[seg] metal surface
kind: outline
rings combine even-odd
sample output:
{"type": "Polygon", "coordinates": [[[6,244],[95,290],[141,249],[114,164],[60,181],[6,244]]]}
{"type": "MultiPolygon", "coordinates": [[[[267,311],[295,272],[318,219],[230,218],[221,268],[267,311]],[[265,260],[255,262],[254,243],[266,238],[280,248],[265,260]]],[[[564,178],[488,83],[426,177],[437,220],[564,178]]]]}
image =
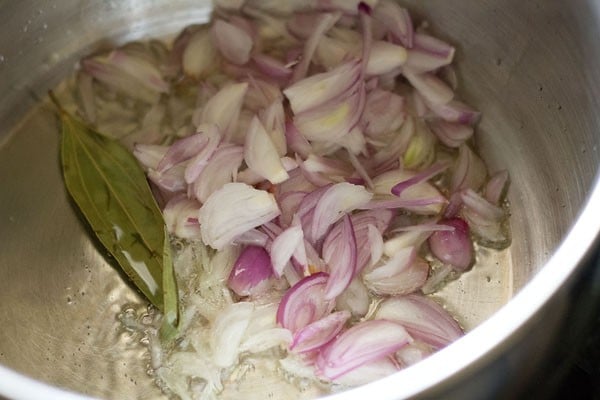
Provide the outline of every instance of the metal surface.
{"type": "MultiPolygon", "coordinates": [[[[462,96],[485,113],[476,139],[492,170],[508,167],[511,175],[512,228],[513,244],[510,252],[482,254],[482,264],[446,288],[440,295],[471,332],[463,339],[421,363],[384,380],[340,395],[348,399],[376,395],[387,399],[411,396],[470,398],[514,396],[535,378],[535,367],[544,361],[576,305],[591,305],[597,290],[589,286],[599,280],[587,258],[600,228],[594,207],[600,204],[600,189],[596,180],[600,156],[600,50],[596,43],[600,27],[597,1],[523,0],[430,0],[406,2],[415,15],[427,18],[436,32],[459,46],[458,62],[462,96]],[[515,298],[497,311],[516,292],[515,298]]],[[[55,386],[101,398],[162,398],[145,371],[148,357],[138,338],[122,330],[116,316],[127,305],[141,315],[145,304],[95,248],[69,202],[60,179],[57,124],[51,109],[37,100],[72,71],[76,59],[106,42],[173,33],[187,24],[207,19],[207,1],[78,1],[70,0],[53,3],[42,1],[0,2],[0,27],[9,34],[0,35],[0,174],[0,363],[0,394],[16,398],[67,398],[17,375],[13,371],[55,386]]]]}

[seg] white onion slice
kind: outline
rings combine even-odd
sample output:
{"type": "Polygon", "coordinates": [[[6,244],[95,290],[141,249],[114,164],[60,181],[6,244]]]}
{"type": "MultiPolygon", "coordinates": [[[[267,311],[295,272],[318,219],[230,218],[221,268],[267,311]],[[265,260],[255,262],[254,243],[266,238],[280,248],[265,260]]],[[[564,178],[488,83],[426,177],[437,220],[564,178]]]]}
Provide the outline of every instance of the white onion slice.
{"type": "Polygon", "coordinates": [[[402,66],[407,60],[407,52],[404,47],[385,41],[376,41],[371,44],[370,55],[366,66],[365,73],[371,76],[384,74],[392,71],[402,66]]]}
{"type": "Polygon", "coordinates": [[[314,214],[312,218],[310,234],[308,235],[310,241],[315,242],[323,238],[329,227],[342,217],[346,213],[348,213],[368,203],[371,199],[373,195],[362,186],[342,182],[334,185],[326,190],[318,201],[314,208],[314,214]]]}
{"type": "Polygon", "coordinates": [[[203,108],[202,112],[201,123],[206,124],[214,124],[218,126],[220,131],[225,138],[229,138],[235,130],[245,96],[248,90],[248,83],[243,82],[229,84],[220,89],[206,104],[203,108]]]}
{"type": "Polygon", "coordinates": [[[215,46],[224,58],[233,63],[239,65],[245,64],[249,61],[253,44],[253,40],[244,29],[218,18],[213,24],[211,30],[212,38],[215,46]]]}
{"type": "Polygon", "coordinates": [[[244,149],[244,158],[249,168],[257,174],[268,180],[273,184],[278,184],[290,178],[282,163],[276,148],[272,140],[259,119],[255,116],[252,120],[248,129],[244,149]]]}
{"type": "Polygon", "coordinates": [[[198,212],[201,205],[196,200],[187,198],[184,193],[174,197],[168,201],[163,211],[163,217],[168,230],[172,234],[180,238],[189,239],[196,239],[200,237],[200,230],[198,218],[198,212]]]}
{"type": "Polygon", "coordinates": [[[382,23],[389,32],[394,40],[400,43],[407,48],[413,48],[413,43],[414,33],[412,20],[407,10],[401,7],[397,2],[389,0],[381,0],[375,7],[373,11],[373,18],[382,23]]]}
{"type": "Polygon", "coordinates": [[[297,82],[283,90],[283,92],[290,102],[291,110],[296,114],[315,108],[339,96],[355,84],[360,75],[361,63],[356,60],[343,64],[330,71],[310,76],[297,82]]]}
{"type": "Polygon", "coordinates": [[[211,42],[209,31],[206,29],[200,29],[189,37],[186,45],[182,53],[182,65],[184,73],[187,75],[197,79],[204,76],[214,68],[215,61],[217,53],[211,42]]]}
{"type": "Polygon", "coordinates": [[[350,217],[346,214],[338,224],[342,226],[338,235],[328,235],[324,241],[322,254],[324,261],[327,263],[330,276],[325,289],[325,298],[329,300],[333,299],[343,292],[348,286],[356,273],[357,259],[357,245],[353,227],[350,217]]]}
{"type": "Polygon", "coordinates": [[[334,380],[356,368],[384,358],[389,355],[394,353],[406,344],[410,343],[412,339],[404,328],[397,323],[381,319],[362,322],[355,325],[338,336],[335,340],[319,353],[316,364],[320,376],[329,379],[334,380]]]}
{"type": "Polygon", "coordinates": [[[351,316],[350,312],[346,311],[338,311],[312,323],[297,331],[290,346],[290,350],[300,353],[312,351],[324,345],[334,338],[342,329],[345,323],[351,316]]]}
{"type": "Polygon", "coordinates": [[[270,193],[255,189],[248,185],[241,183],[228,183],[210,195],[200,210],[199,217],[201,224],[202,240],[208,245],[219,250],[228,244],[237,236],[251,229],[261,225],[280,215],[280,211],[274,198],[270,193]]]}
{"type": "Polygon", "coordinates": [[[217,315],[212,327],[211,338],[211,346],[213,350],[213,362],[218,366],[224,368],[233,365],[237,360],[239,353],[239,347],[249,323],[254,309],[254,304],[249,302],[239,302],[230,305],[217,315]]]}
{"type": "Polygon", "coordinates": [[[405,327],[411,336],[436,348],[440,348],[454,341],[463,335],[462,330],[458,324],[443,307],[430,298],[420,295],[412,294],[404,296],[390,298],[382,302],[376,314],[376,318],[395,321],[405,327]]]}
{"type": "Polygon", "coordinates": [[[222,144],[217,149],[202,170],[194,182],[188,188],[189,194],[195,197],[202,203],[206,202],[209,196],[224,185],[233,181],[242,162],[243,158],[243,149],[238,146],[227,144],[222,144]]]}
{"type": "Polygon", "coordinates": [[[287,291],[281,300],[277,313],[277,322],[294,333],[329,314],[334,306],[334,302],[325,299],[325,287],[328,279],[328,275],[324,273],[317,273],[304,278],[287,291]]]}
{"type": "Polygon", "coordinates": [[[304,248],[304,234],[300,225],[293,225],[282,232],[274,239],[271,246],[270,255],[273,270],[277,278],[281,276],[285,267],[299,247],[304,248]]]}
{"type": "Polygon", "coordinates": [[[362,115],[361,124],[364,128],[364,134],[371,136],[378,136],[396,131],[401,127],[405,119],[405,103],[404,98],[394,93],[376,88],[367,94],[366,102],[364,111],[362,115]]]}
{"type": "Polygon", "coordinates": [[[356,276],[350,283],[348,287],[336,299],[336,308],[339,310],[348,310],[353,316],[362,317],[368,313],[370,301],[371,301],[368,289],[364,284],[360,276],[356,276]]]}

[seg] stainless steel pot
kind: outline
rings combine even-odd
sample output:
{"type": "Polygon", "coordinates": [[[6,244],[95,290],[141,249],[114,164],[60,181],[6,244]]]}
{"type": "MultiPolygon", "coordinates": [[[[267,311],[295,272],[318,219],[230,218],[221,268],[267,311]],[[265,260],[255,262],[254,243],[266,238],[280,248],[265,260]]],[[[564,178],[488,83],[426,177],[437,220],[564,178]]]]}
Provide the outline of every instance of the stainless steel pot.
{"type": "MultiPolygon", "coordinates": [[[[510,192],[513,244],[509,252],[482,254],[482,264],[439,294],[471,331],[461,340],[419,364],[386,379],[336,396],[341,399],[426,397],[461,398],[513,398],[535,389],[541,366],[563,355],[556,350],[575,345],[598,304],[600,277],[595,252],[599,230],[600,187],[598,177],[600,134],[600,1],[518,0],[405,1],[414,14],[429,20],[435,31],[459,46],[458,63],[464,97],[485,113],[476,140],[492,170],[508,167],[512,181],[510,192]]],[[[76,59],[103,44],[172,33],[190,23],[206,20],[210,9],[206,1],[191,0],[63,1],[55,2],[31,0],[26,2],[0,2],[0,248],[0,395],[18,399],[81,398],[77,393],[104,398],[162,398],[146,372],[147,357],[138,337],[122,330],[116,316],[126,307],[132,313],[142,314],[145,304],[93,245],[63,190],[58,163],[58,132],[51,109],[39,99],[73,70],[76,59]]]]}

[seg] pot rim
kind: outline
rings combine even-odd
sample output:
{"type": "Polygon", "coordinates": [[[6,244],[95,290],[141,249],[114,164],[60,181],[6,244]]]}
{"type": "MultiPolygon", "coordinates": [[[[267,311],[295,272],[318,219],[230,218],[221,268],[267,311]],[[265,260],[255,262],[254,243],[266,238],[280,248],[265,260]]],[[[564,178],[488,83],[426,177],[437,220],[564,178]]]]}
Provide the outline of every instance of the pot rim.
{"type": "MultiPolygon", "coordinates": [[[[387,400],[412,397],[431,389],[483,359],[493,351],[509,347],[522,329],[560,290],[582,265],[584,260],[600,239],[600,221],[597,217],[597,209],[600,202],[600,174],[596,174],[590,193],[579,214],[559,245],[549,259],[515,296],[489,318],[457,341],[415,365],[380,380],[343,392],[324,397],[328,400],[362,400],[376,393],[378,399],[387,400]]],[[[0,395],[16,400],[25,399],[90,400],[94,398],[46,383],[27,376],[0,364],[0,395]]],[[[595,7],[594,11],[600,20],[600,7],[595,7]]]]}

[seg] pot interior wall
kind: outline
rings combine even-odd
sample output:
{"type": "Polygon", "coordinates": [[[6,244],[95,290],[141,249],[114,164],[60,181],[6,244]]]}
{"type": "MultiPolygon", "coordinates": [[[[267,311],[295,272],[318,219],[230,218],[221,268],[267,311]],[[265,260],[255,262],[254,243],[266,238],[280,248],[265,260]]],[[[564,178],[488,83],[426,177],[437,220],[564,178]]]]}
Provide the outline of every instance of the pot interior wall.
{"type": "MultiPolygon", "coordinates": [[[[43,2],[6,2],[0,6],[0,25],[13,34],[0,37],[0,93],[0,219],[0,363],[46,382],[96,396],[112,398],[152,398],[161,396],[145,372],[148,359],[139,337],[123,330],[117,316],[124,308],[138,316],[145,313],[144,303],[90,241],[63,188],[58,161],[58,127],[51,107],[37,100],[72,71],[76,59],[106,42],[106,32],[111,32],[108,41],[162,35],[207,18],[208,8],[198,1],[150,2],[79,2],[69,0],[52,6],[43,2]]],[[[482,264],[439,293],[468,329],[485,319],[525,285],[557,247],[576,218],[592,186],[598,165],[598,143],[600,79],[599,51],[593,41],[598,35],[591,2],[569,7],[559,0],[543,1],[495,0],[474,2],[467,0],[407,1],[410,10],[422,18],[426,17],[436,32],[458,46],[458,68],[461,96],[484,112],[476,140],[492,171],[508,167],[512,182],[510,192],[513,244],[509,252],[481,252],[482,264]]]]}

